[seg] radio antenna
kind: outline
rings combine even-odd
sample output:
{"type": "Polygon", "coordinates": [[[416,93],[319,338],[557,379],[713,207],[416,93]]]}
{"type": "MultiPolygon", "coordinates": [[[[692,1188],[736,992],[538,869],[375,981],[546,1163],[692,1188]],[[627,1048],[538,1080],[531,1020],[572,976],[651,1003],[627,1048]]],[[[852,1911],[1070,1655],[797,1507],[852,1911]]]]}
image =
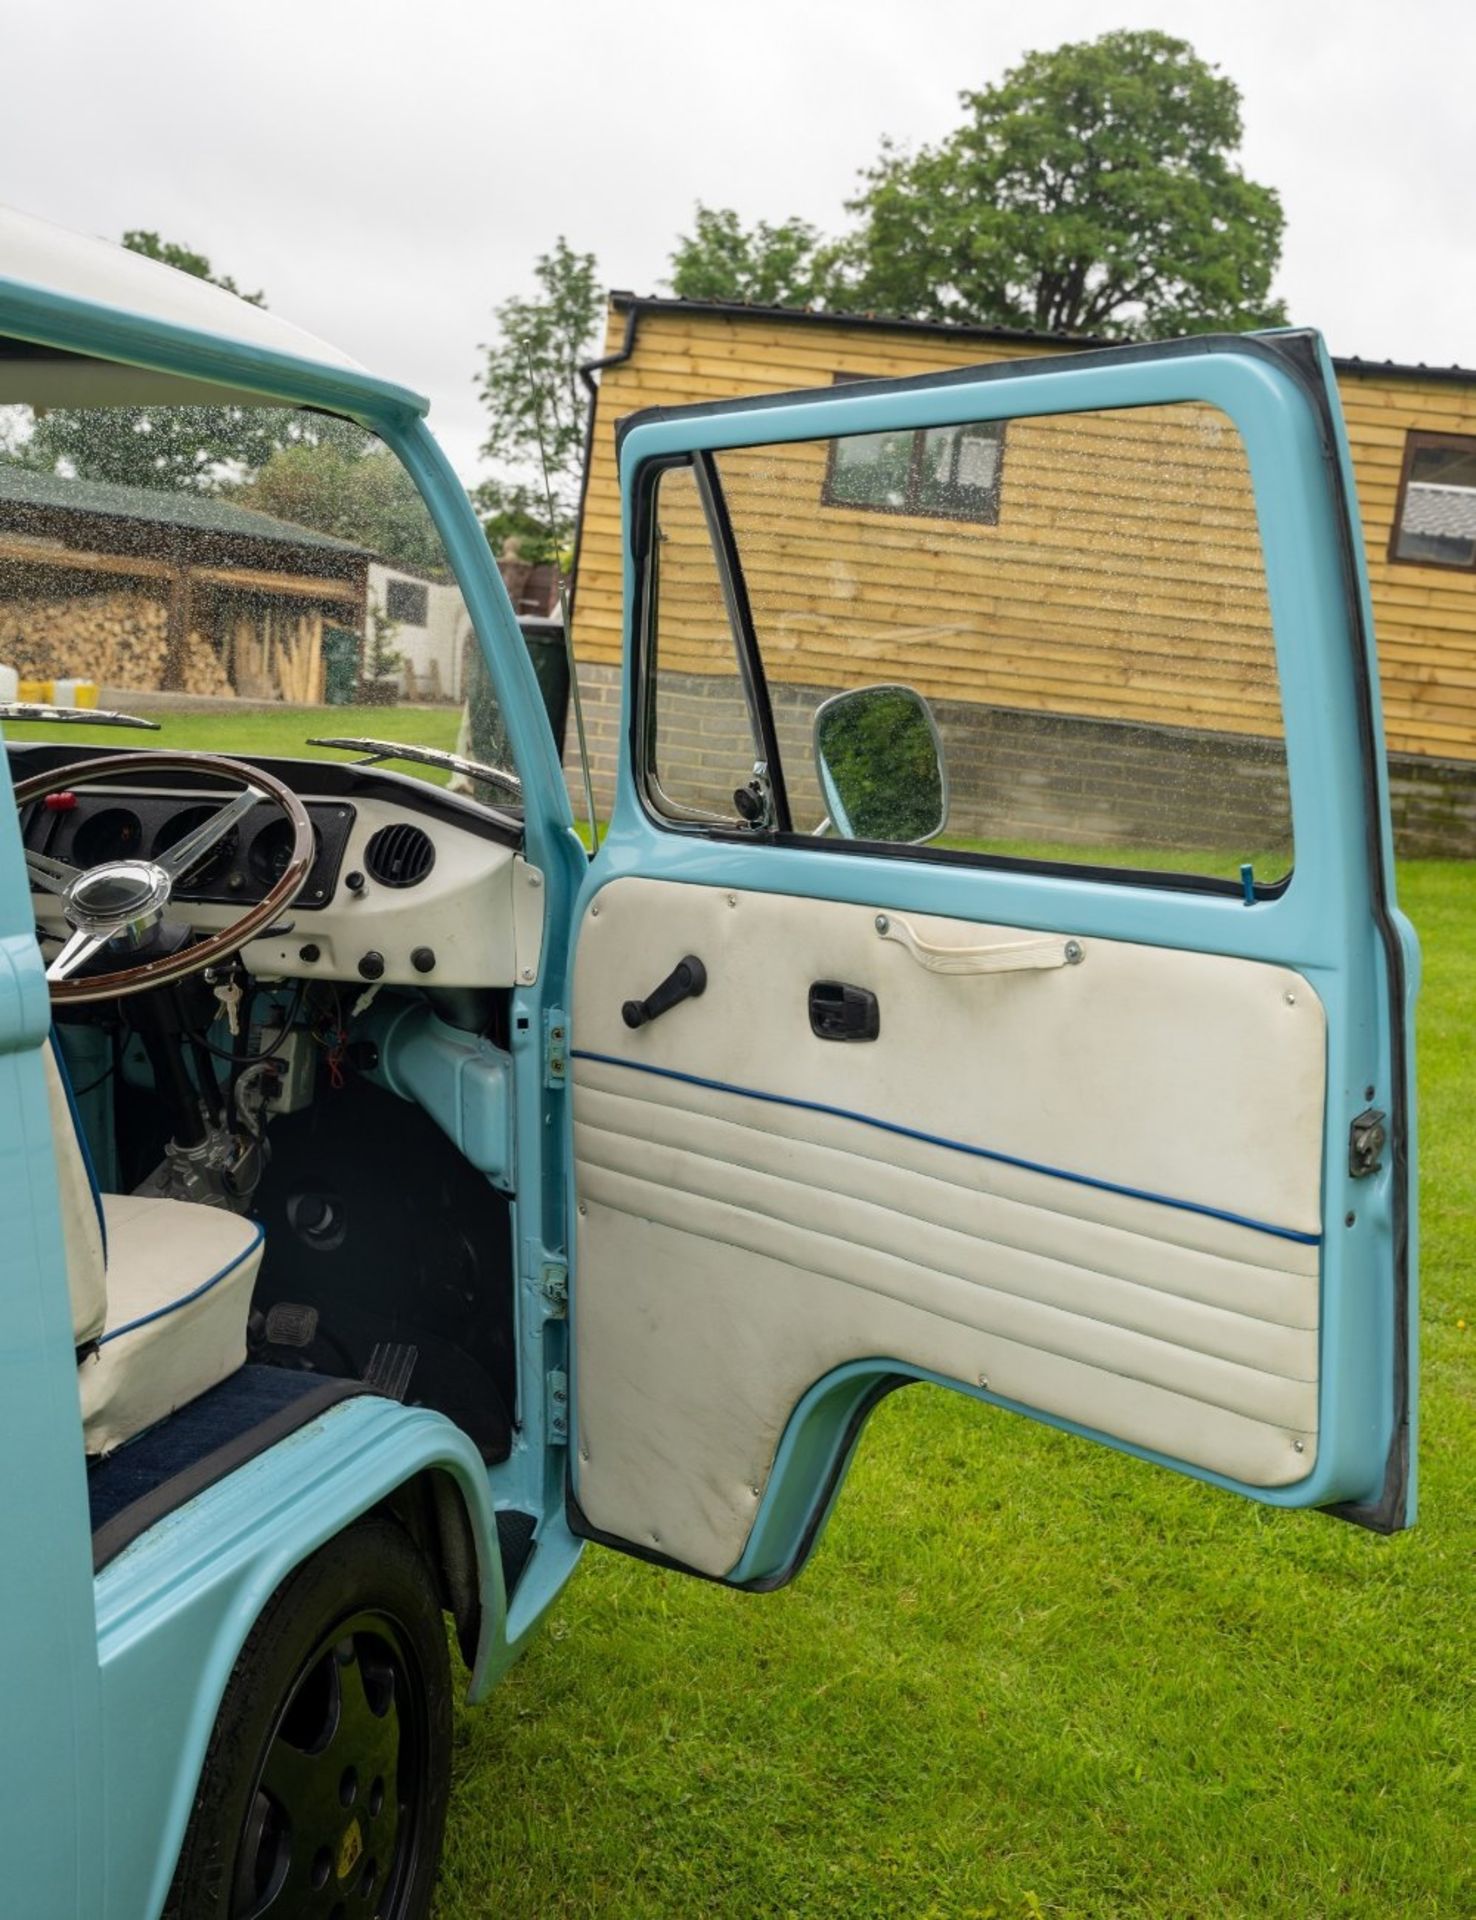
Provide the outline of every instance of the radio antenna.
{"type": "Polygon", "coordinates": [[[524,355],[534,402],[534,423],[540,458],[556,582],[583,786],[590,828],[591,854],[598,852],[600,842],[583,709],[573,643],[568,588],[562,565],[562,542],[543,425],[544,393],[538,382],[530,351],[525,346],[524,355]]]}

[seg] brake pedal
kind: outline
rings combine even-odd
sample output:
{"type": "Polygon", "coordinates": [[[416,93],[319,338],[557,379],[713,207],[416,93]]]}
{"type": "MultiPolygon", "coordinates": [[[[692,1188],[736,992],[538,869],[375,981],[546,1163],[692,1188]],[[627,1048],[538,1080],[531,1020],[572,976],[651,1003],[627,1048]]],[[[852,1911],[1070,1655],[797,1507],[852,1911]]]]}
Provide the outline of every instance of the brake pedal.
{"type": "Polygon", "coordinates": [[[419,1356],[418,1345],[384,1342],[374,1345],[362,1376],[363,1382],[375,1392],[404,1403],[419,1356]]]}

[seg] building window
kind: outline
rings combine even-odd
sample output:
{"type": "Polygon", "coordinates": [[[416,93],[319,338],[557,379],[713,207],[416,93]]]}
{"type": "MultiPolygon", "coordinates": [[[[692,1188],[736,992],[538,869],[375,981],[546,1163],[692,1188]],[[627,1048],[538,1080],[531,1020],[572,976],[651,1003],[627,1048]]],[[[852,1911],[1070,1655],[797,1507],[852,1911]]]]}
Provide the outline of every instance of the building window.
{"type": "MultiPolygon", "coordinates": [[[[821,500],[826,504],[995,525],[998,521],[1004,426],[997,422],[979,422],[907,432],[887,432],[835,438],[831,443],[821,500]]],[[[852,374],[835,374],[836,383],[863,378],[852,374]]]]}
{"type": "Polygon", "coordinates": [[[1405,458],[1389,554],[1392,561],[1476,571],[1476,437],[1412,432],[1407,436],[1405,458]]]}
{"type": "Polygon", "coordinates": [[[429,599],[427,585],[409,579],[391,578],[386,582],[386,617],[395,623],[420,628],[428,626],[429,599]]]}

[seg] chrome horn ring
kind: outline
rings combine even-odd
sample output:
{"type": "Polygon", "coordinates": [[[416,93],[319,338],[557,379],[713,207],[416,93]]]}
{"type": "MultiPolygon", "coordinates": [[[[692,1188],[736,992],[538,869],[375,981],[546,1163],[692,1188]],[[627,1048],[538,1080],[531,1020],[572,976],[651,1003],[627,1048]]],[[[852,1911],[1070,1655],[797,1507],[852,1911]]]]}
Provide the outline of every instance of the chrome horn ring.
{"type": "Polygon", "coordinates": [[[79,872],[61,896],[64,914],[73,934],[48,968],[48,978],[65,979],[83,963],[80,956],[64,967],[63,960],[73,947],[95,952],[103,945],[139,950],[162,921],[171,896],[172,880],[163,867],[151,861],[108,861],[79,872]]]}

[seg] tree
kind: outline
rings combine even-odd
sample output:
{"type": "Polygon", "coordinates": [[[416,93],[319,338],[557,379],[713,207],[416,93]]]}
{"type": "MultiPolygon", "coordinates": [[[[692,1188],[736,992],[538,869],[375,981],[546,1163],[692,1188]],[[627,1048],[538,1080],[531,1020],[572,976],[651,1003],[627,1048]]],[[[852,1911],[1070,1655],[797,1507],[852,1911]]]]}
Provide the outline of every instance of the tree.
{"type": "Polygon", "coordinates": [[[392,687],[382,685],[398,672],[404,661],[404,655],[391,644],[398,633],[398,623],[389,619],[384,609],[377,600],[371,597],[368,604],[368,633],[362,665],[359,698],[366,698],[366,685],[380,684],[379,690],[386,698],[382,700],[368,694],[368,704],[384,704],[392,692],[392,687]]]}
{"type": "Polygon", "coordinates": [[[1134,338],[1282,323],[1285,308],[1269,294],[1279,256],[1284,217],[1276,191],[1248,180],[1233,159],[1242,135],[1239,89],[1182,41],[1156,31],[1121,31],[1026,57],[997,84],[960,96],[969,118],[940,144],[909,155],[886,146],[852,207],[862,224],[843,249],[856,305],[892,314],[1134,338]]]}
{"type": "Polygon", "coordinates": [[[794,215],[774,226],[760,219],[751,230],[745,230],[735,209],[711,208],[697,202],[693,233],[680,236],[671,258],[671,287],[678,297],[696,300],[740,301],[760,305],[809,306],[825,302],[835,282],[835,251],[812,225],[794,215]]]}
{"type": "Polygon", "coordinates": [[[135,229],[126,231],[121,239],[124,248],[208,282],[236,295],[250,304],[264,308],[266,304],[263,291],[245,295],[229,275],[218,276],[213,273],[210,260],[187,246],[162,240],[156,231],[135,229]]]}
{"type": "Polygon", "coordinates": [[[491,415],[482,453],[512,472],[479,488],[479,502],[488,513],[508,512],[543,524],[548,519],[544,499],[544,462],[562,532],[573,519],[582,467],[587,397],[578,369],[594,352],[604,305],[594,254],[574,252],[560,235],[550,252],[539,257],[533,272],[539,291],[531,297],[513,296],[494,308],[498,339],[482,349],[486,356],[477,391],[491,415]]]}
{"type": "Polygon", "coordinates": [[[272,449],[253,478],[231,493],[235,502],[369,549],[393,564],[433,578],[447,577],[445,550],[421,496],[400,461],[364,430],[323,416],[307,428],[302,417],[294,422],[295,438],[272,449]]]}
{"type": "Polygon", "coordinates": [[[550,527],[546,495],[541,487],[489,479],[480,484],[473,493],[474,502],[483,517],[483,530],[495,558],[514,558],[535,565],[563,557],[570,529],[566,526],[550,527]]]}
{"type": "Polygon", "coordinates": [[[235,474],[260,466],[276,444],[275,424],[266,410],[237,406],[153,406],[39,412],[22,454],[25,464],[47,471],[64,470],[76,478],[150,488],[198,492],[215,492],[235,474]]]}
{"type": "MultiPolygon", "coordinates": [[[[212,491],[234,474],[260,467],[277,442],[277,427],[269,410],[237,406],[149,406],[111,409],[52,410],[38,416],[27,439],[12,442],[9,457],[46,471],[64,470],[81,479],[187,491],[212,491]]],[[[124,247],[236,294],[251,305],[265,306],[262,292],[243,296],[231,277],[214,275],[208,257],[145,230],[129,230],[123,237],[124,247]]]]}

